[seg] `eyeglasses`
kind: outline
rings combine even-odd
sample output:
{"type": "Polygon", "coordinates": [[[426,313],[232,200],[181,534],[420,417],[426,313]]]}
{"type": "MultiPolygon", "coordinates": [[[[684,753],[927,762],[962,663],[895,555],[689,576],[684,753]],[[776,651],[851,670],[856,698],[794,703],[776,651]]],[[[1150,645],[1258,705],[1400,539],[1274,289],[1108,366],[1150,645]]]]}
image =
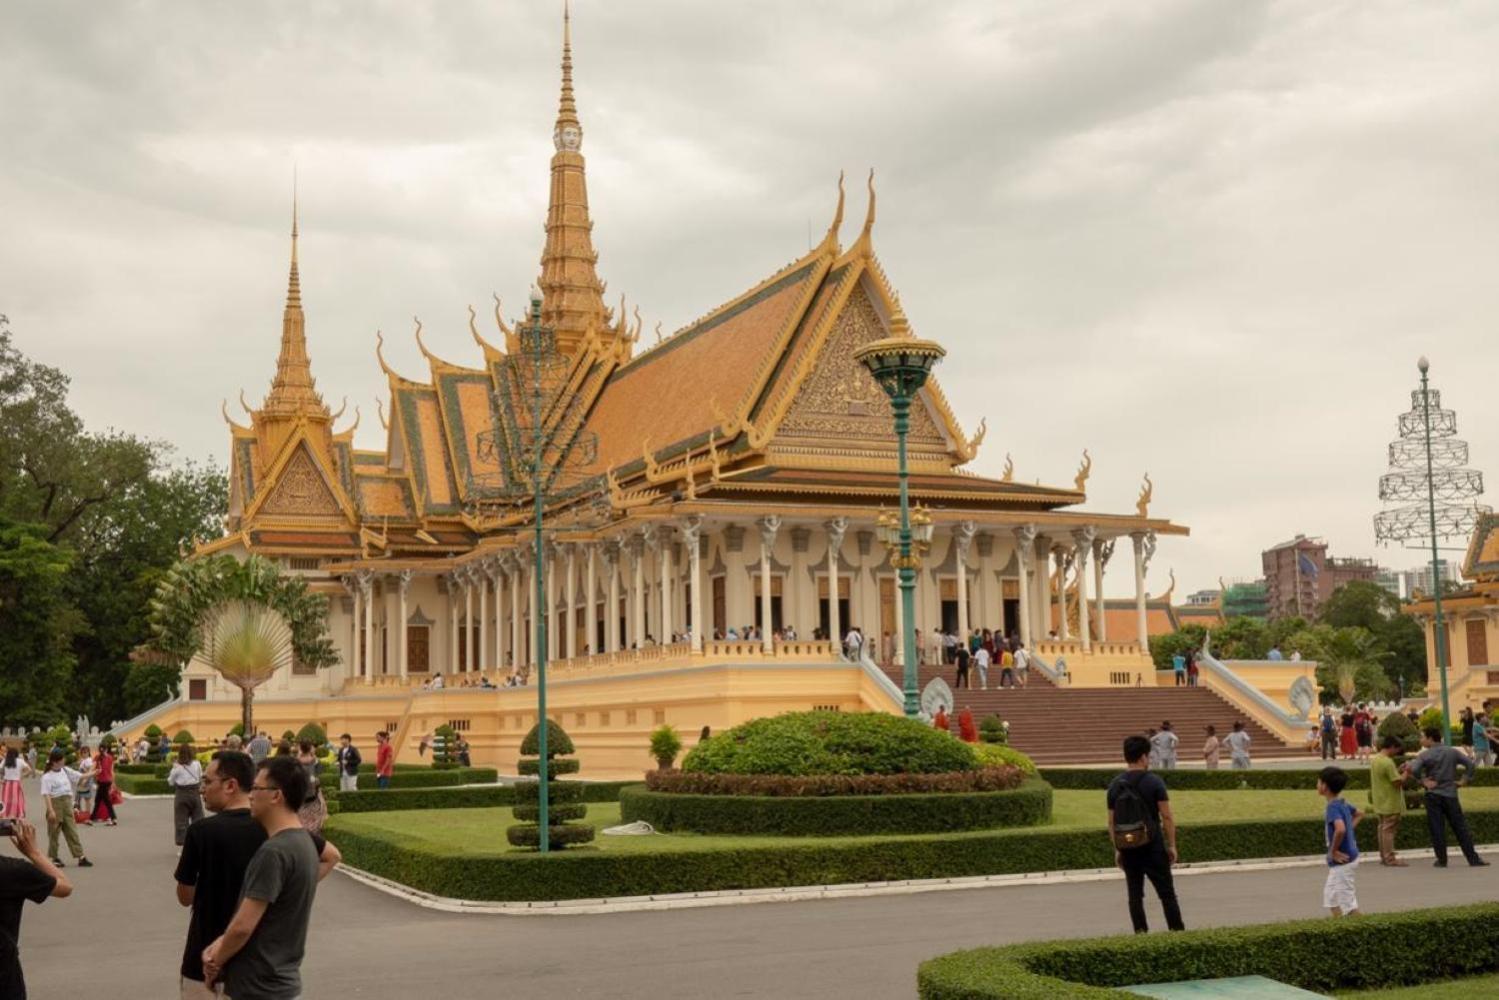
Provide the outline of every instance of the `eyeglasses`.
{"type": "Polygon", "coordinates": [[[260,784],[254,784],[250,787],[250,791],[278,792],[281,790],[275,786],[260,784]]]}

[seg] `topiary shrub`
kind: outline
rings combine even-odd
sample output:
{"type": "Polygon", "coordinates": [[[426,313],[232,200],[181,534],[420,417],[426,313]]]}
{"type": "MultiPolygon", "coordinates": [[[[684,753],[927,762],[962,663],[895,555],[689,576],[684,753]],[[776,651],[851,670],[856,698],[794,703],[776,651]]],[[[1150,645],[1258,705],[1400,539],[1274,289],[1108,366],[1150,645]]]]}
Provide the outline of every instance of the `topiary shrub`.
{"type": "Polygon", "coordinates": [[[292,729],[286,729],[281,735],[281,740],[290,743],[298,743],[297,735],[292,729]]]}
{"type": "Polygon", "coordinates": [[[1007,744],[1008,732],[1003,721],[999,715],[991,714],[982,720],[979,727],[979,732],[982,742],[986,744],[1007,744]]]}
{"type": "Polygon", "coordinates": [[[1439,730],[1443,728],[1444,716],[1439,706],[1432,705],[1421,712],[1417,725],[1418,730],[1422,732],[1428,728],[1435,728],[1439,730]]]}
{"type": "Polygon", "coordinates": [[[314,722],[310,722],[301,727],[291,741],[297,743],[308,740],[315,748],[320,748],[328,744],[327,731],[320,725],[314,722]]]}
{"type": "Polygon", "coordinates": [[[1031,776],[1039,776],[1039,771],[1034,762],[1025,754],[1005,744],[989,743],[980,743],[973,747],[980,764],[985,767],[1012,766],[1031,776]]]}
{"type": "Polygon", "coordinates": [[[39,747],[41,759],[44,760],[53,747],[63,750],[65,763],[70,767],[77,762],[77,751],[73,742],[71,729],[65,725],[59,725],[41,734],[39,738],[35,740],[39,747]]]}
{"type": "Polygon", "coordinates": [[[583,803],[583,785],[571,782],[566,783],[555,780],[556,775],[576,772],[580,764],[575,760],[557,760],[558,756],[572,755],[575,751],[573,743],[561,726],[549,719],[532,728],[521,743],[522,758],[517,765],[518,773],[538,775],[538,780],[516,784],[514,793],[516,803],[511,812],[521,823],[507,827],[507,839],[511,845],[523,848],[540,848],[542,835],[539,820],[540,781],[547,781],[548,809],[547,846],[553,849],[591,842],[597,833],[591,825],[575,822],[586,817],[587,807],[583,803]],[[546,727],[546,757],[542,760],[540,748],[541,727],[544,723],[546,727]]]}
{"type": "Polygon", "coordinates": [[[153,723],[146,728],[144,735],[147,739],[154,742],[158,741],[163,732],[160,727],[153,723]]]}
{"type": "Polygon", "coordinates": [[[190,745],[195,742],[194,738],[190,731],[182,729],[173,737],[172,742],[175,745],[190,745]]]}
{"type": "Polygon", "coordinates": [[[1393,736],[1401,740],[1403,753],[1415,753],[1420,747],[1420,735],[1415,724],[1411,722],[1407,715],[1397,712],[1389,715],[1379,723],[1375,743],[1376,750],[1387,736],[1393,736]]]}
{"type": "MultiPolygon", "coordinates": [[[[455,748],[457,740],[457,732],[449,725],[445,724],[435,728],[432,744],[432,766],[437,769],[457,768],[458,764],[455,748]]],[[[528,752],[523,747],[522,754],[528,752]]],[[[528,753],[535,754],[534,750],[528,753]]]]}
{"type": "Polygon", "coordinates": [[[979,765],[971,747],[916,720],[880,713],[802,712],[752,720],[699,743],[683,760],[682,770],[724,773],[797,775],[931,773],[972,770],[979,765]]]}
{"type": "Polygon", "coordinates": [[[650,755],[657,763],[659,770],[669,770],[673,767],[677,754],[682,750],[682,742],[678,733],[673,727],[664,724],[652,732],[650,738],[650,755]]]}
{"type": "Polygon", "coordinates": [[[159,742],[163,732],[159,726],[152,724],[145,730],[144,735],[148,742],[146,757],[146,763],[159,763],[162,759],[159,747],[159,742]]]}
{"type": "Polygon", "coordinates": [[[237,736],[244,740],[245,732],[243,721],[237,723],[228,731],[227,736],[237,736]]]}

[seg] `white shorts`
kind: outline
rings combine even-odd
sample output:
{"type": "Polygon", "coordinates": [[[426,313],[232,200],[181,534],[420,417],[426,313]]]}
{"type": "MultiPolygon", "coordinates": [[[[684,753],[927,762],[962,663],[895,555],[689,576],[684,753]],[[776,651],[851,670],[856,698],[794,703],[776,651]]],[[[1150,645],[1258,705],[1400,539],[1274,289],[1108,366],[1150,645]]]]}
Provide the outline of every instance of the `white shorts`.
{"type": "Polygon", "coordinates": [[[1346,864],[1329,867],[1323,895],[1323,904],[1327,909],[1336,908],[1345,913],[1358,909],[1355,880],[1358,861],[1356,858],[1346,864]]]}

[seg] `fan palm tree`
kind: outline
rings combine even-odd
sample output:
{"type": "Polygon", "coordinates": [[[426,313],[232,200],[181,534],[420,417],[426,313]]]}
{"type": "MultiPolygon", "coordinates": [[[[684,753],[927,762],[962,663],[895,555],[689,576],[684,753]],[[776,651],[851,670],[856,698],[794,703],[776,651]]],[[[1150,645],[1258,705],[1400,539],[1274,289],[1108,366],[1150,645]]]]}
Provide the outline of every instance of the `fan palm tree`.
{"type": "Polygon", "coordinates": [[[281,668],[290,664],[293,658],[292,631],[281,615],[269,607],[246,600],[230,600],[212,608],[204,618],[204,658],[230,683],[241,690],[243,731],[253,734],[253,701],[255,689],[273,676],[281,668]]]}
{"type": "Polygon", "coordinates": [[[293,660],[318,670],[339,661],[327,631],[328,598],[309,591],[305,579],[281,573],[276,564],[254,554],[242,562],[225,554],[176,564],[159,586],[151,604],[149,650],[182,667],[200,654],[242,692],[245,732],[252,732],[253,690],[293,660]]]}

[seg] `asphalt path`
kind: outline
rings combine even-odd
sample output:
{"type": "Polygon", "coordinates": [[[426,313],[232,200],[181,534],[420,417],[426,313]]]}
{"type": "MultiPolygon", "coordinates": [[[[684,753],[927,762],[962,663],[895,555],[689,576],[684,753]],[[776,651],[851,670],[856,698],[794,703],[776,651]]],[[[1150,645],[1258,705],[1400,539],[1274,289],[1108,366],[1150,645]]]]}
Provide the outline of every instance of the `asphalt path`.
{"type": "MultiPolygon", "coordinates": [[[[303,973],[306,1000],[355,997],[376,1000],[587,997],[592,998],[912,998],[918,962],[961,947],[1128,931],[1122,881],[1010,886],[868,897],[585,916],[452,914],[423,908],[335,873],[319,889],[303,973]]],[[[20,938],[32,1000],[100,993],[139,1000],[174,999],[187,915],[174,898],[172,873],[175,863],[169,800],[131,800],[121,807],[118,828],[83,828],[84,846],[97,868],[66,868],[75,885],[73,897],[26,906],[20,938]]],[[[1322,872],[1306,868],[1183,876],[1177,882],[1189,927],[1320,916],[1322,872]]],[[[1406,869],[1361,868],[1359,897],[1367,912],[1492,900],[1499,894],[1499,866],[1475,870],[1461,865],[1439,872],[1422,859],[1406,869]]]]}

